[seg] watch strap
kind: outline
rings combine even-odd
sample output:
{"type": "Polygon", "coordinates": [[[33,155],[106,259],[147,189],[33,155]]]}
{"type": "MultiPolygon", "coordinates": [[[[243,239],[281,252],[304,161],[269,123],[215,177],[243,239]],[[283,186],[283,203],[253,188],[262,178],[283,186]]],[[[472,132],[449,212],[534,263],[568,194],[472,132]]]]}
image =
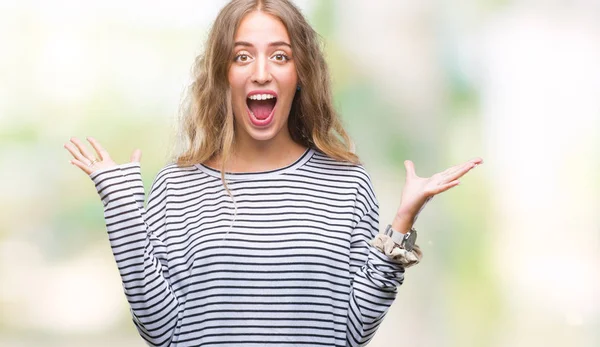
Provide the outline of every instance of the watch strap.
{"type": "Polygon", "coordinates": [[[412,250],[415,244],[417,235],[417,231],[412,227],[408,232],[404,234],[393,229],[389,223],[385,230],[384,234],[390,237],[399,247],[408,251],[412,250]]]}

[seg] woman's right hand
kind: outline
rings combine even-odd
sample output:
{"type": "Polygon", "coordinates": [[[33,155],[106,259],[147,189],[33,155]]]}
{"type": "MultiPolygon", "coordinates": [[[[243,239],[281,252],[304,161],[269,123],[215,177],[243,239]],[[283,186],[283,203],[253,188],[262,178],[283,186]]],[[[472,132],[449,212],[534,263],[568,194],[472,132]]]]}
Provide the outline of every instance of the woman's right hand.
{"type": "MultiPolygon", "coordinates": [[[[74,159],[71,160],[70,163],[77,166],[88,175],[89,175],[96,171],[112,168],[118,165],[110,157],[107,151],[92,137],[87,137],[87,139],[95,150],[98,155],[98,158],[87,150],[83,143],[77,137],[72,137],[69,142],[63,146],[73,155],[74,159]],[[89,164],[96,160],[92,165],[89,164]]],[[[132,153],[130,160],[132,162],[140,162],[141,156],[141,150],[137,149],[132,153]]]]}

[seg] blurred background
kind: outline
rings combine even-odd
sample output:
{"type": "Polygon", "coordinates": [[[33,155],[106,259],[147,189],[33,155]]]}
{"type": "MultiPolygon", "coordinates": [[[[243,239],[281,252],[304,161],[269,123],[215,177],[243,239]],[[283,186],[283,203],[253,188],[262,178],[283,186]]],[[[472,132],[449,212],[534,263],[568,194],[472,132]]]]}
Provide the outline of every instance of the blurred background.
{"type": "MultiPolygon", "coordinates": [[[[600,1],[485,0],[481,1],[297,0],[300,7],[323,38],[335,88],[335,104],[374,183],[381,208],[380,228],[389,223],[399,203],[405,172],[403,160],[412,159],[420,176],[427,176],[474,157],[481,156],[486,163],[467,174],[458,186],[434,198],[415,222],[425,259],[409,271],[397,297],[371,346],[600,346],[600,1]]],[[[201,53],[207,30],[225,1],[32,1],[0,2],[0,346],[144,346],[132,323],[106,235],[102,205],[88,176],[68,162],[72,157],[62,146],[72,137],[95,136],[119,163],[125,162],[136,147],[142,150],[143,177],[147,192],[157,172],[170,161],[177,113],[195,56],[201,53]]]]}

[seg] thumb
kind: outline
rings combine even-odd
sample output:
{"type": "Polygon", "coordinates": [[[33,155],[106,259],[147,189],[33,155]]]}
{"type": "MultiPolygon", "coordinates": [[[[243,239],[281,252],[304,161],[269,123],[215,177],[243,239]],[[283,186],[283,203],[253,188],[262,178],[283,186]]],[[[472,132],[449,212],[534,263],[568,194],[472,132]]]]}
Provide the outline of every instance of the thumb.
{"type": "Polygon", "coordinates": [[[409,176],[411,177],[416,175],[413,162],[409,160],[405,160],[404,163],[406,171],[406,176],[409,177],[409,176]]]}
{"type": "Polygon", "coordinates": [[[130,158],[130,161],[133,162],[140,162],[141,158],[141,154],[142,154],[140,149],[135,149],[132,154],[130,158]]]}

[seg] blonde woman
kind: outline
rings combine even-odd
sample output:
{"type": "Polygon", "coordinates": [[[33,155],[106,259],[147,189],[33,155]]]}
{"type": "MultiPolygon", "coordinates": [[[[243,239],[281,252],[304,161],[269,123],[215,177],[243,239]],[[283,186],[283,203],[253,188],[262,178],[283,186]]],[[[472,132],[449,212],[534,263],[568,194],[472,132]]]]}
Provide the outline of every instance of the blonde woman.
{"type": "Polygon", "coordinates": [[[412,224],[428,199],[458,184],[458,179],[483,160],[479,157],[426,178],[417,176],[411,161],[405,161],[407,175],[396,217],[384,233],[379,233],[379,207],[369,175],[350,148],[350,141],[333,108],[328,70],[316,34],[299,11],[289,0],[233,0],[221,10],[210,32],[204,54],[198,58],[181,129],[188,145],[175,161],[159,171],[151,187],[146,208],[140,170],[141,150],[134,150],[129,163],[116,164],[95,138],[88,138],[95,155],[76,137],[64,146],[73,156],[72,163],[90,176],[103,203],[109,239],[136,326],[142,338],[151,346],[364,346],[372,339],[404,279],[405,269],[422,259],[412,224]]]}

